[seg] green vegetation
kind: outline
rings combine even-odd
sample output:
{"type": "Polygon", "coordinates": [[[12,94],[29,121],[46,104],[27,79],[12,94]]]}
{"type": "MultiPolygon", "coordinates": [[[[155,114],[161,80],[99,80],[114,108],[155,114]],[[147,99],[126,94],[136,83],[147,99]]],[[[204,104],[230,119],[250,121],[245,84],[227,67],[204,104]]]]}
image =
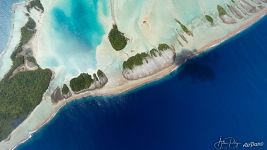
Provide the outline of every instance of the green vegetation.
{"type": "Polygon", "coordinates": [[[142,65],[143,64],[143,60],[147,58],[149,55],[147,53],[143,52],[144,53],[139,53],[134,56],[130,57],[128,60],[123,63],[123,68],[125,69],[130,68],[128,69],[133,69],[134,66],[142,65]]]}
{"type": "Polygon", "coordinates": [[[103,71],[102,70],[98,70],[97,72],[97,76],[100,78],[106,77],[103,71]]]}
{"type": "Polygon", "coordinates": [[[157,49],[153,49],[151,50],[150,51],[150,55],[154,57],[157,57],[158,50],[157,49]]]}
{"type": "Polygon", "coordinates": [[[36,59],[33,57],[26,57],[27,60],[32,63],[36,64],[38,67],[36,59]]]}
{"type": "Polygon", "coordinates": [[[35,27],[36,29],[36,24],[34,20],[30,17],[29,16],[28,21],[25,25],[25,26],[21,28],[21,44],[25,44],[29,42],[29,41],[35,33],[36,32],[35,27]]]}
{"type": "Polygon", "coordinates": [[[18,126],[33,110],[41,101],[43,96],[49,85],[52,76],[52,72],[47,69],[39,69],[32,71],[20,72],[13,76],[12,75],[15,69],[24,63],[25,58],[32,62],[37,64],[35,58],[27,56],[18,55],[22,50],[23,45],[28,43],[36,31],[35,29],[36,25],[33,19],[29,17],[27,22],[21,29],[21,37],[20,41],[18,45],[14,51],[11,56],[13,63],[12,67],[0,82],[0,140],[2,140],[8,136],[12,130],[18,126]]]}
{"type": "MultiPolygon", "coordinates": [[[[10,77],[15,69],[21,65],[24,64],[24,56],[19,56],[18,54],[23,51],[23,45],[28,43],[35,33],[36,32],[35,27],[36,29],[36,24],[34,20],[33,19],[29,17],[28,20],[28,21],[21,29],[21,37],[20,41],[18,45],[15,49],[11,55],[11,59],[13,60],[13,64],[11,68],[7,74],[6,73],[5,77],[10,77]]],[[[36,64],[37,64],[35,58],[28,57],[27,59],[30,61],[35,63],[36,64]]]]}
{"type": "Polygon", "coordinates": [[[175,20],[181,27],[184,32],[190,36],[193,36],[193,33],[183,24],[178,20],[176,18],[175,20]]]}
{"type": "Polygon", "coordinates": [[[92,76],[86,73],[81,73],[78,77],[74,78],[70,81],[70,86],[72,90],[72,91],[76,92],[80,92],[89,88],[93,82],[92,76]]]}
{"type": "Polygon", "coordinates": [[[39,9],[40,10],[43,12],[44,10],[44,8],[40,1],[41,0],[34,0],[30,1],[28,5],[26,7],[28,12],[30,12],[31,9],[34,8],[37,10],[39,9]]]}
{"type": "Polygon", "coordinates": [[[35,71],[21,72],[10,79],[5,77],[0,83],[0,122],[0,141],[7,137],[14,128],[22,122],[37,105],[41,102],[43,94],[47,89],[52,75],[51,71],[47,69],[43,70],[44,69],[39,69],[35,71]]]}
{"type": "MultiPolygon", "coordinates": [[[[99,70],[98,69],[97,73],[95,73],[92,75],[91,75],[87,73],[81,73],[78,77],[71,79],[70,84],[70,86],[73,92],[77,93],[84,92],[84,91],[89,89],[90,87],[95,81],[99,81],[102,78],[106,78],[106,76],[103,71],[99,70]]],[[[101,83],[102,85],[100,86],[104,86],[103,83],[101,83]]],[[[90,89],[90,90],[94,90],[92,89],[90,89]]],[[[95,87],[98,88],[100,87],[95,87]]],[[[104,84],[106,84],[105,82],[104,84]]]]}
{"type": "Polygon", "coordinates": [[[11,58],[14,61],[17,56],[23,49],[22,50],[23,45],[28,43],[35,33],[36,31],[36,25],[35,21],[31,18],[29,16],[28,21],[21,29],[21,38],[19,43],[14,52],[12,53],[11,58]]]}
{"type": "MultiPolygon", "coordinates": [[[[11,68],[7,74],[5,75],[5,79],[6,78],[10,77],[15,69],[21,65],[24,64],[24,56],[18,56],[19,53],[23,51],[22,46],[23,48],[23,45],[28,43],[35,33],[36,31],[35,29],[36,25],[35,21],[31,18],[29,16],[28,21],[21,29],[21,37],[20,41],[18,45],[14,51],[11,55],[11,58],[13,62],[13,64],[11,68]]],[[[36,63],[34,64],[37,64],[35,59],[33,57],[31,59],[29,56],[28,60],[32,61],[36,63]],[[34,61],[32,60],[34,59],[34,61]]]]}
{"type": "Polygon", "coordinates": [[[158,49],[159,51],[163,51],[171,48],[166,44],[159,44],[158,49]]]}
{"type": "Polygon", "coordinates": [[[219,13],[219,15],[220,17],[226,15],[227,13],[223,7],[219,5],[217,5],[217,9],[219,13]]]}
{"type": "Polygon", "coordinates": [[[16,68],[17,68],[23,64],[24,64],[24,58],[25,57],[21,56],[19,57],[18,57],[14,60],[11,68],[5,76],[4,78],[8,78],[12,76],[12,74],[16,68]]]}
{"type": "Polygon", "coordinates": [[[170,47],[166,44],[159,44],[158,49],[155,49],[155,48],[146,53],[145,52],[136,54],[136,55],[129,58],[128,59],[128,60],[123,63],[123,69],[133,69],[135,65],[136,66],[142,65],[144,60],[148,61],[145,59],[148,57],[157,57],[157,52],[160,56],[161,54],[161,52],[165,50],[170,49],[170,47]]]}
{"type": "Polygon", "coordinates": [[[93,79],[97,81],[99,81],[99,79],[95,73],[93,75],[93,79]]]}
{"type": "Polygon", "coordinates": [[[67,85],[65,84],[64,84],[62,89],[62,93],[63,95],[67,95],[70,91],[67,85]]]}
{"type": "Polygon", "coordinates": [[[117,25],[113,25],[113,27],[110,32],[108,37],[111,44],[113,48],[117,51],[119,51],[125,48],[127,44],[127,39],[124,35],[124,34],[119,31],[117,25]]]}
{"type": "MultiPolygon", "coordinates": [[[[13,62],[13,64],[11,68],[7,74],[5,76],[6,78],[10,77],[15,69],[21,65],[24,64],[24,56],[18,56],[19,53],[23,51],[22,46],[23,48],[23,45],[28,43],[35,33],[36,31],[35,29],[36,25],[35,21],[31,18],[29,16],[28,21],[21,29],[21,37],[20,41],[18,45],[14,51],[11,55],[11,58],[13,62]]],[[[30,60],[33,60],[31,57],[30,60]]],[[[35,60],[34,62],[36,62],[35,60]]]]}
{"type": "Polygon", "coordinates": [[[211,16],[207,15],[205,15],[206,21],[207,19],[208,23],[209,21],[212,26],[214,24],[213,19],[211,16]]]}

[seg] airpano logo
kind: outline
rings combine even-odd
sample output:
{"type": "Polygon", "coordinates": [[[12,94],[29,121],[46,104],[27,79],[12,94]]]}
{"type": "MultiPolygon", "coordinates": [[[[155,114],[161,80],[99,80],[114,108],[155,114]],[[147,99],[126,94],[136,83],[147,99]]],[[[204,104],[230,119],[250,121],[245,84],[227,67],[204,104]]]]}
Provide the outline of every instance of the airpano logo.
{"type": "Polygon", "coordinates": [[[252,150],[259,148],[263,148],[264,144],[265,143],[261,141],[259,142],[254,141],[244,142],[240,142],[234,138],[232,137],[228,137],[224,138],[220,137],[218,141],[214,143],[214,148],[217,150],[236,150],[241,149],[239,150],[244,149],[254,149],[252,150]]]}

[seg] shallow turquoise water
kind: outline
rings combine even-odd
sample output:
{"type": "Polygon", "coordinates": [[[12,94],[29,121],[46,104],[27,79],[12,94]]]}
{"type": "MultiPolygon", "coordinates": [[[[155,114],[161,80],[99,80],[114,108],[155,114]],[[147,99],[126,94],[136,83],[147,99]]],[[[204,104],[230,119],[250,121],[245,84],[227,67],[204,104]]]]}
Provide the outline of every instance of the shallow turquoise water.
{"type": "MultiPolygon", "coordinates": [[[[33,135],[31,139],[17,148],[17,150],[73,150],[77,149],[88,150],[213,150],[217,148],[213,146],[220,138],[232,137],[242,144],[246,142],[267,142],[267,120],[266,116],[267,112],[267,72],[266,68],[267,60],[267,49],[266,36],[267,16],[263,20],[241,34],[217,47],[211,52],[194,59],[183,65],[177,73],[173,73],[164,79],[149,86],[120,95],[108,97],[96,97],[86,98],[70,103],[61,110],[53,120],[33,135]]],[[[231,149],[242,150],[246,149],[240,145],[236,148],[222,148],[225,149],[231,149]]],[[[264,147],[250,148],[260,150],[266,149],[266,144],[264,147]]]]}
{"type": "Polygon", "coordinates": [[[39,54],[37,57],[38,62],[42,68],[51,68],[56,70],[60,70],[58,76],[59,78],[55,77],[59,85],[64,83],[65,78],[78,75],[81,72],[89,72],[97,69],[96,64],[96,51],[97,47],[102,41],[102,39],[105,33],[102,23],[100,20],[100,14],[104,14],[103,7],[107,7],[107,1],[97,0],[56,0],[52,9],[48,10],[48,15],[44,20],[45,23],[43,24],[44,28],[41,32],[40,38],[44,41],[41,45],[39,50],[39,54]]]}
{"type": "Polygon", "coordinates": [[[101,42],[102,36],[104,33],[104,31],[98,19],[98,8],[97,3],[98,5],[98,0],[90,0],[92,1],[84,0],[65,0],[63,4],[65,5],[59,5],[54,8],[51,13],[52,14],[53,22],[53,27],[57,34],[62,37],[67,37],[72,39],[81,44],[84,44],[87,48],[88,46],[88,50],[94,50],[101,42]]]}
{"type": "Polygon", "coordinates": [[[108,0],[102,0],[102,8],[103,14],[107,16],[109,13],[109,9],[107,3],[108,5],[108,0]]]}

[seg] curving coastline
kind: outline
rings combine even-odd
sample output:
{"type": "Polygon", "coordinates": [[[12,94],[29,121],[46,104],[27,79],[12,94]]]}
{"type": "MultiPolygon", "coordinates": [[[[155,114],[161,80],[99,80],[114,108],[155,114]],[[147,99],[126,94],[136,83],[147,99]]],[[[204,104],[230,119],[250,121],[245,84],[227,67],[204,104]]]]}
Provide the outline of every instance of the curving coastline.
{"type": "MultiPolygon", "coordinates": [[[[24,137],[26,138],[21,138],[22,140],[16,144],[8,146],[8,149],[12,149],[13,150],[19,145],[25,142],[32,137],[30,136],[35,133],[40,128],[47,124],[51,120],[52,120],[60,109],[70,102],[74,100],[77,100],[85,97],[94,96],[110,96],[124,93],[130,90],[132,90],[140,87],[151,82],[153,82],[159,80],[163,77],[178,69],[180,67],[176,65],[173,65],[166,68],[155,74],[148,77],[142,79],[137,82],[133,81],[131,84],[127,83],[124,85],[109,90],[102,93],[101,90],[93,92],[88,92],[76,95],[74,95],[70,98],[59,104],[58,103],[59,107],[55,108],[53,112],[50,117],[43,121],[39,125],[35,130],[31,131],[28,132],[28,136],[24,137]]],[[[246,26],[243,27],[242,30],[238,30],[229,35],[222,39],[218,40],[215,41],[207,45],[201,49],[197,51],[195,57],[203,52],[204,52],[208,51],[222,43],[229,38],[233,37],[234,36],[254,23],[253,21],[246,26]]]]}
{"type": "MultiPolygon", "coordinates": [[[[147,77],[142,78],[138,80],[130,81],[122,80],[125,82],[123,85],[119,85],[115,87],[108,85],[100,89],[93,91],[89,91],[85,93],[75,94],[71,97],[59,103],[55,106],[52,107],[54,107],[51,113],[47,119],[39,121],[39,126],[35,127],[33,131],[30,131],[28,135],[22,135],[20,139],[20,143],[18,144],[25,142],[29,137],[30,139],[31,134],[38,130],[41,127],[50,121],[60,109],[62,107],[67,103],[73,100],[78,99],[83,97],[94,96],[99,96],[114,95],[122,93],[139,87],[150,82],[157,80],[167,75],[178,68],[180,66],[176,64],[174,64],[154,74],[147,77]]],[[[266,7],[265,9],[261,10],[258,14],[244,23],[237,29],[236,30],[229,33],[223,37],[215,40],[207,44],[200,48],[195,52],[195,56],[200,54],[205,51],[207,51],[216,46],[220,44],[226,40],[234,36],[240,32],[244,30],[261,18],[266,15],[267,11],[266,7]]],[[[14,149],[18,145],[17,141],[13,142],[9,142],[12,144],[7,144],[3,147],[9,149],[14,149]]],[[[30,116],[27,117],[29,118],[34,115],[35,115],[35,112],[32,112],[30,116]]],[[[12,133],[13,136],[16,132],[16,128],[12,133]]],[[[0,145],[4,144],[1,141],[0,145]]],[[[12,140],[12,136],[11,139],[9,140],[12,140]]]]}
{"type": "MultiPolygon", "coordinates": [[[[13,40],[14,29],[15,15],[14,17],[16,9],[19,7],[24,6],[26,2],[18,2],[20,3],[16,3],[12,5],[11,21],[11,25],[9,33],[9,36],[7,44],[6,44],[4,49],[0,52],[0,68],[2,67],[3,63],[2,64],[3,58],[3,56],[7,53],[10,48],[9,47],[11,44],[12,38],[13,40]]],[[[1,80],[1,75],[0,78],[1,80]]]]}
{"type": "MultiPolygon", "coordinates": [[[[59,108],[58,106],[51,115],[51,116],[41,123],[40,124],[35,130],[29,132],[29,135],[23,140],[22,140],[11,148],[14,149],[19,145],[25,142],[30,138],[31,138],[31,134],[35,133],[37,130],[48,123],[49,123],[60,109],[70,102],[74,100],[77,100],[85,97],[94,96],[110,96],[124,93],[130,90],[132,90],[140,87],[146,84],[159,80],[172,72],[177,70],[180,67],[175,64],[172,65],[164,69],[159,72],[148,77],[143,78],[139,80],[131,81],[130,82],[112,89],[103,89],[96,91],[92,92],[88,92],[75,95],[74,95],[63,102],[59,104],[59,108]]],[[[242,31],[246,29],[256,21],[261,18],[265,16],[267,12],[267,10],[265,10],[265,12],[259,15],[250,22],[248,22],[243,26],[239,29],[230,33],[223,38],[219,39],[216,40],[208,44],[200,49],[195,53],[195,57],[204,52],[206,52],[221,44],[230,38],[236,35],[242,31]]]]}

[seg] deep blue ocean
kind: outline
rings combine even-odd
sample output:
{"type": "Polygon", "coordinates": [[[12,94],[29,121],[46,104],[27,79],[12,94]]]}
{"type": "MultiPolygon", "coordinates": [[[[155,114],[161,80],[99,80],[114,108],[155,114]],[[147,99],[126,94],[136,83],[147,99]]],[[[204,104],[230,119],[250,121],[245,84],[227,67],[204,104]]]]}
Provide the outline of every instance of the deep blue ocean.
{"type": "MultiPolygon", "coordinates": [[[[217,47],[213,50],[189,61],[185,64],[176,72],[159,81],[149,84],[144,87],[138,89],[118,96],[85,98],[71,103],[64,107],[51,122],[46,125],[33,135],[31,139],[17,148],[17,150],[210,150],[215,149],[214,145],[220,138],[233,137],[237,143],[254,142],[265,142],[267,145],[267,27],[267,16],[249,29],[221,45],[217,47]]],[[[267,149],[266,145],[255,149],[267,149]]],[[[243,149],[242,145],[239,145],[238,149],[243,149]]]]}

